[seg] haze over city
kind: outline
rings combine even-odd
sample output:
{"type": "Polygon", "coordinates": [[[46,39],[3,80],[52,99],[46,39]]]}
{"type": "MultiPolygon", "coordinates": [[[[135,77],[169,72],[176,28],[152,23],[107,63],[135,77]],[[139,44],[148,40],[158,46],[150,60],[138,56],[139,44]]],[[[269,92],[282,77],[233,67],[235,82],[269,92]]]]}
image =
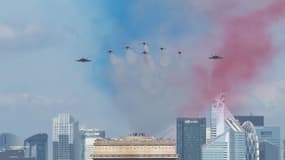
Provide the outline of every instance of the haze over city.
{"type": "Polygon", "coordinates": [[[161,135],[168,134],[179,116],[193,116],[204,115],[205,111],[210,107],[213,99],[223,91],[226,96],[226,105],[233,114],[254,115],[264,115],[266,125],[281,126],[281,137],[284,137],[284,129],[285,81],[284,67],[285,53],[285,39],[283,35],[285,31],[285,0],[239,0],[220,0],[214,2],[210,0],[158,0],[154,1],[140,0],[123,0],[119,1],[103,0],[84,0],[80,1],[64,0],[52,0],[44,1],[32,0],[20,1],[12,0],[6,1],[0,0],[0,71],[1,75],[0,82],[0,132],[10,132],[22,137],[27,137],[35,133],[45,132],[51,134],[52,128],[52,118],[59,114],[68,112],[79,121],[81,127],[105,129],[107,137],[116,137],[127,135],[132,132],[144,132],[149,135],[161,135]],[[75,61],[83,57],[93,60],[87,63],[82,63],[75,61]],[[219,54],[224,59],[216,61],[208,58],[219,54]],[[141,53],[145,51],[149,52],[147,56],[141,53]],[[125,45],[132,47],[126,51],[125,45]],[[112,48],[112,54],[107,53],[112,48]],[[146,45],[141,44],[146,41],[146,45]]]}

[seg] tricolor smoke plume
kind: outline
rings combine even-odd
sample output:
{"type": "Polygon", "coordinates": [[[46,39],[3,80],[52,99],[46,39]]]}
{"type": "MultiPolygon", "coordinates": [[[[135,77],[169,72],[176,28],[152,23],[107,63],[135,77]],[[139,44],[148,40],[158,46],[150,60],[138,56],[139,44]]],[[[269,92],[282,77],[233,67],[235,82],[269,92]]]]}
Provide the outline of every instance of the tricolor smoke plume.
{"type": "MultiPolygon", "coordinates": [[[[206,107],[209,100],[221,91],[230,92],[234,92],[234,90],[247,87],[260,75],[263,70],[271,61],[277,52],[272,40],[272,36],[270,32],[270,27],[276,22],[285,17],[285,0],[274,0],[272,3],[259,9],[238,15],[227,16],[225,15],[219,15],[217,20],[223,32],[216,40],[222,42],[222,46],[217,46],[215,52],[225,57],[224,59],[210,62],[211,64],[210,68],[205,67],[203,64],[200,64],[193,66],[193,78],[195,78],[193,91],[195,89],[196,96],[192,97],[183,112],[190,115],[194,108],[198,113],[206,107]],[[211,87],[208,87],[209,82],[211,87]]],[[[239,4],[234,4],[238,7],[239,4]]],[[[241,13],[243,8],[240,8],[241,13]]]]}
{"type": "Polygon", "coordinates": [[[143,50],[148,50],[147,53],[142,53],[141,51],[135,52],[131,49],[126,50],[125,57],[116,56],[116,53],[111,54],[110,57],[111,66],[110,75],[112,82],[116,90],[116,94],[113,98],[115,104],[118,108],[126,117],[129,120],[132,131],[137,131],[151,133],[156,133],[168,127],[168,124],[174,121],[179,107],[186,101],[188,93],[190,90],[190,86],[182,87],[180,88],[176,86],[176,79],[184,79],[187,74],[187,69],[181,69],[181,66],[184,62],[181,54],[177,57],[175,52],[164,50],[163,52],[159,51],[155,52],[145,46],[143,50]]]}
{"type": "MultiPolygon", "coordinates": [[[[244,5],[237,3],[242,3],[232,0],[219,0],[217,4],[207,6],[205,11],[199,14],[206,14],[217,25],[212,27],[214,34],[205,35],[197,41],[191,40],[191,42],[197,44],[192,46],[182,54],[177,54],[177,51],[168,48],[176,48],[173,46],[168,45],[166,50],[154,52],[146,44],[142,50],[135,53],[132,49],[127,50],[125,57],[114,54],[109,55],[112,66],[110,76],[116,92],[113,98],[115,104],[121,112],[125,115],[134,131],[141,131],[149,133],[155,133],[160,130],[168,127],[169,124],[175,122],[175,117],[183,115],[200,115],[206,108],[211,106],[211,102],[214,97],[221,92],[226,92],[227,97],[232,97],[243,94],[242,89],[250,86],[259,76],[263,72],[264,67],[268,66],[275,55],[277,50],[274,46],[270,29],[273,24],[285,16],[285,0],[275,0],[270,3],[265,3],[261,6],[244,9],[244,5]],[[207,58],[213,54],[215,54],[225,57],[221,60],[211,60],[207,58]],[[142,54],[141,51],[146,51],[147,54],[142,54]]],[[[193,0],[203,6],[212,0],[198,1],[193,0]]],[[[189,42],[186,36],[185,39],[178,41],[187,45],[189,42]]],[[[174,37],[173,44],[177,41],[174,37]]],[[[241,1],[245,3],[249,1],[241,1]]]]}

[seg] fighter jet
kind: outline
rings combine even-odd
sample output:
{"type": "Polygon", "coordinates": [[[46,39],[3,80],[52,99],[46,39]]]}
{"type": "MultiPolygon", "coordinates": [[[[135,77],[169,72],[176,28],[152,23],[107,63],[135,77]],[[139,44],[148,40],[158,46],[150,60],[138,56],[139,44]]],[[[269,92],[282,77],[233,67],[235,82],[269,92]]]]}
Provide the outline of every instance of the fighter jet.
{"type": "Polygon", "coordinates": [[[110,54],[114,53],[113,52],[112,49],[109,49],[108,52],[110,54]]]}
{"type": "Polygon", "coordinates": [[[148,54],[148,52],[146,51],[141,52],[144,54],[148,54]]]}
{"type": "Polygon", "coordinates": [[[141,53],[145,54],[148,54],[147,47],[146,48],[147,43],[144,41],[143,40],[142,44],[144,47],[144,51],[141,53]]]}
{"type": "Polygon", "coordinates": [[[160,49],[161,51],[165,50],[165,48],[161,47],[160,49]]]}
{"type": "Polygon", "coordinates": [[[213,56],[209,57],[209,59],[214,60],[223,59],[224,57],[217,55],[211,55],[213,56]]]}
{"type": "Polygon", "coordinates": [[[127,46],[124,47],[127,49],[127,50],[131,48],[131,47],[127,45],[127,46]]]}
{"type": "Polygon", "coordinates": [[[87,58],[81,58],[75,61],[83,63],[89,62],[93,61],[87,58]]]}

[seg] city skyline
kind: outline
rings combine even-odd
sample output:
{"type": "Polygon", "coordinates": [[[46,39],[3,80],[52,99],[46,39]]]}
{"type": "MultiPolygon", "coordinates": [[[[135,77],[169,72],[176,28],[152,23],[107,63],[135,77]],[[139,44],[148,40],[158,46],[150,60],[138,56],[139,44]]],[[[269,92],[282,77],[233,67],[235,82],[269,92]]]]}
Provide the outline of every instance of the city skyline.
{"type": "MultiPolygon", "coordinates": [[[[218,160],[220,156],[224,156],[225,160],[229,159],[239,159],[259,155],[261,160],[271,159],[273,157],[279,158],[284,152],[283,140],[280,137],[280,127],[265,126],[261,125],[254,126],[252,123],[263,124],[267,117],[259,116],[248,116],[242,115],[236,116],[232,116],[229,110],[225,107],[218,115],[224,115],[224,122],[218,121],[214,118],[208,117],[211,125],[211,128],[215,128],[220,125],[225,125],[224,130],[217,135],[212,137],[207,143],[206,130],[206,118],[182,117],[177,117],[177,137],[176,142],[177,146],[173,145],[173,148],[177,147],[177,155],[181,160],[190,158],[189,156],[204,160],[215,158],[211,156],[222,151],[219,147],[223,146],[223,154],[215,156],[218,160]],[[233,117],[242,117],[243,123],[233,117]],[[260,148],[255,148],[258,143],[260,148]],[[227,146],[230,152],[226,151],[227,146]],[[202,148],[202,152],[198,150],[202,148]],[[198,157],[201,153],[202,157],[198,157]],[[215,123],[210,122],[215,120],[215,123]]],[[[92,157],[95,150],[94,144],[101,146],[101,141],[111,146],[110,150],[103,147],[102,153],[109,152],[111,155],[113,149],[108,141],[117,141],[124,144],[126,143],[135,144],[142,137],[154,139],[154,136],[147,136],[143,133],[135,133],[129,135],[126,142],[120,142],[126,137],[105,137],[105,131],[103,130],[87,128],[78,128],[79,124],[71,114],[67,113],[62,113],[53,118],[53,132],[52,139],[53,143],[51,145],[53,151],[48,154],[52,155],[60,155],[61,149],[65,148],[71,152],[67,155],[64,151],[65,158],[70,158],[75,159],[69,156],[76,155],[80,156],[84,153],[92,157]],[[88,140],[85,138],[91,138],[88,140]],[[55,149],[59,147],[60,149],[55,149]]],[[[20,137],[10,133],[2,133],[0,136],[0,144],[1,156],[5,156],[5,154],[14,154],[21,157],[24,151],[27,159],[29,158],[33,159],[35,155],[38,158],[47,156],[47,134],[42,134],[44,133],[34,135],[21,142],[20,137]]],[[[223,102],[216,98],[217,102],[213,103],[212,108],[224,106],[223,102]]],[[[159,139],[171,140],[175,145],[175,136],[171,139],[164,137],[156,137],[159,139]]],[[[155,143],[148,143],[155,146],[155,143]]],[[[137,152],[128,152],[132,154],[137,152]]],[[[245,159],[248,160],[256,160],[254,159],[245,159]]],[[[212,129],[211,129],[211,131],[217,131],[212,129]]],[[[116,151],[121,151],[120,149],[116,151]]]]}
{"type": "MultiPolygon", "coordinates": [[[[2,22],[0,24],[0,43],[2,60],[0,66],[2,75],[0,91],[0,107],[6,112],[1,112],[0,117],[6,121],[0,121],[1,131],[6,132],[13,132],[25,137],[38,132],[50,132],[51,128],[46,128],[51,123],[50,119],[58,113],[69,112],[80,120],[82,124],[94,128],[106,128],[107,132],[114,136],[124,135],[138,128],[134,126],[139,126],[153,134],[172,125],[174,119],[183,113],[183,106],[192,107],[188,102],[189,97],[195,93],[196,89],[191,87],[193,80],[191,75],[186,75],[188,66],[191,74],[192,63],[209,64],[208,57],[215,52],[219,42],[216,38],[220,36],[218,19],[210,12],[215,12],[224,2],[212,5],[210,0],[201,3],[195,0],[191,1],[182,0],[176,3],[169,1],[160,1],[149,3],[139,0],[133,1],[125,0],[121,2],[99,1],[88,1],[82,2],[50,0],[40,2],[33,0],[18,3],[16,9],[13,2],[1,1],[2,22]],[[137,52],[143,51],[140,41],[148,41],[151,55],[157,58],[160,54],[159,47],[165,47],[167,53],[174,55],[177,51],[181,50],[184,57],[181,65],[184,69],[177,71],[176,67],[161,72],[167,76],[178,77],[178,86],[164,81],[160,82],[160,88],[155,90],[158,94],[150,96],[140,88],[125,90],[128,86],[117,86],[118,82],[113,82],[107,70],[111,68],[107,49],[113,49],[114,54],[121,58],[125,55],[124,45],[129,45],[137,52]],[[83,65],[73,62],[80,57],[88,57],[95,60],[91,63],[83,65]],[[126,106],[129,94],[132,99],[138,98],[130,106],[126,106]],[[150,121],[138,121],[147,114],[150,116],[150,121]],[[16,116],[23,121],[19,122],[10,117],[16,116]],[[153,123],[154,117],[159,116],[160,120],[153,123]],[[200,47],[201,43],[210,45],[207,47],[200,47]],[[50,12],[49,7],[54,7],[54,12],[50,12]],[[114,94],[121,92],[120,97],[114,94]],[[152,112],[147,113],[151,109],[156,109],[152,112]],[[173,22],[167,22],[170,17],[173,22]],[[170,104],[165,110],[166,103],[170,104]],[[209,38],[208,43],[203,42],[209,38]],[[116,119],[116,125],[112,124],[116,119]],[[34,125],[25,126],[29,123],[34,125]],[[162,91],[161,88],[168,88],[162,91]],[[141,9],[145,8],[148,12],[141,9]]],[[[270,62],[261,63],[257,73],[251,81],[242,85],[239,89],[227,90],[230,100],[233,105],[229,105],[234,114],[265,114],[268,118],[267,124],[280,125],[284,135],[284,125],[278,121],[282,116],[284,100],[282,89],[284,85],[283,63],[284,56],[282,47],[285,40],[279,33],[283,32],[283,21],[272,22],[270,35],[278,53],[266,58],[261,54],[255,58],[266,59],[270,62]]],[[[234,11],[247,13],[256,11],[271,4],[279,3],[279,0],[272,0],[261,3],[253,0],[249,5],[246,1],[242,1],[234,11]]],[[[225,61],[232,61],[240,57],[231,57],[231,53],[221,53],[225,61]]],[[[128,75],[131,79],[130,86],[137,86],[138,79],[128,75]]],[[[155,65],[168,65],[167,57],[161,62],[154,61],[155,65]]],[[[128,67],[127,72],[134,73],[139,67],[128,67]]],[[[246,61],[248,55],[241,54],[246,61]]]]}
{"type": "MultiPolygon", "coordinates": [[[[29,151],[31,157],[39,147],[47,150],[37,152],[44,157],[48,151],[49,158],[53,158],[52,151],[62,153],[56,146],[60,145],[71,151],[66,156],[72,157],[78,144],[93,151],[92,142],[97,138],[95,128],[103,130],[101,138],[122,137],[134,132],[143,132],[150,136],[176,138],[178,118],[187,118],[191,121],[195,118],[207,118],[200,121],[201,126],[190,125],[185,128],[205,128],[206,140],[195,141],[195,146],[204,145],[205,157],[221,143],[226,144],[229,150],[238,146],[229,146],[230,142],[242,142],[228,136],[246,137],[247,147],[255,151],[257,142],[256,134],[259,138],[262,154],[272,154],[267,150],[272,149],[272,153],[281,148],[285,137],[285,126],[283,122],[285,110],[285,70],[285,39],[283,35],[285,31],[285,0],[220,0],[216,2],[209,0],[182,0],[175,2],[171,0],[123,0],[114,2],[113,0],[48,0],[44,1],[34,0],[19,1],[13,0],[8,1],[0,0],[0,121],[0,143],[3,147],[21,148],[21,144],[26,139],[26,145],[33,149],[29,151]],[[89,142],[85,147],[73,137],[81,135],[81,141],[89,142]],[[226,121],[229,116],[238,120],[240,126],[234,121],[226,121]],[[237,131],[241,126],[245,131],[237,131]],[[61,133],[63,129],[69,133],[61,133]],[[65,130],[67,123],[69,128],[65,130]]],[[[245,155],[254,157],[258,153],[247,151],[245,155]]],[[[194,137],[183,137],[180,129],[180,136],[193,142],[194,137]]],[[[191,130],[188,134],[193,134],[197,130],[191,130]]],[[[77,156],[84,156],[78,150],[77,156]]],[[[91,157],[89,151],[84,157],[91,157]]]]}

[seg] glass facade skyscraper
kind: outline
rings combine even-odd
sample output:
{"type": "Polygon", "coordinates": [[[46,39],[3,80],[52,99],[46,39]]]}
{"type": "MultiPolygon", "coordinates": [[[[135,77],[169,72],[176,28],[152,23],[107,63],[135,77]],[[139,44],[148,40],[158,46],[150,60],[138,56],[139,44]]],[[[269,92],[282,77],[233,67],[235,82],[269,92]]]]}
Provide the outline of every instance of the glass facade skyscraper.
{"type": "Polygon", "coordinates": [[[280,131],[280,127],[256,127],[257,136],[258,136],[260,142],[265,141],[267,141],[271,143],[279,148],[280,148],[281,142],[280,131]]]}
{"type": "Polygon", "coordinates": [[[226,132],[212,140],[210,143],[202,146],[202,160],[229,160],[229,132],[226,132]]]}
{"type": "Polygon", "coordinates": [[[206,119],[204,118],[177,118],[177,152],[179,159],[180,160],[200,160],[201,158],[201,146],[206,143],[206,119]]]}
{"type": "Polygon", "coordinates": [[[278,160],[280,159],[279,152],[280,154],[279,149],[276,145],[274,145],[271,143],[267,141],[262,141],[264,142],[260,142],[260,160],[278,160]]]}
{"type": "Polygon", "coordinates": [[[252,122],[250,121],[245,121],[242,126],[245,132],[246,136],[246,145],[247,149],[246,154],[246,159],[249,160],[259,160],[259,141],[256,132],[256,130],[252,122]]]}
{"type": "Polygon", "coordinates": [[[44,133],[40,134],[37,134],[31,137],[27,138],[24,142],[25,151],[26,157],[30,158],[34,158],[34,160],[48,160],[48,135],[44,133]]]}
{"type": "Polygon", "coordinates": [[[226,128],[225,126],[226,129],[224,133],[211,140],[212,141],[208,144],[203,145],[202,150],[202,160],[246,160],[246,140],[245,133],[241,127],[236,121],[231,119],[227,119],[225,122],[226,128]]]}
{"type": "MultiPolygon", "coordinates": [[[[280,131],[280,127],[256,127],[257,136],[258,136],[260,144],[262,142],[266,142],[271,144],[272,145],[276,146],[278,149],[278,159],[275,160],[280,160],[281,156],[280,154],[281,148],[281,142],[280,131]]],[[[261,150],[261,145],[260,148],[261,150]]],[[[268,144],[267,146],[269,146],[268,144]]],[[[270,148],[272,148],[271,146],[270,148]]]]}
{"type": "Polygon", "coordinates": [[[59,115],[53,119],[53,134],[52,138],[53,148],[53,160],[78,160],[79,158],[79,133],[78,122],[68,113],[59,114],[59,115]]]}
{"type": "Polygon", "coordinates": [[[215,98],[215,103],[212,104],[210,111],[210,129],[211,139],[212,139],[224,133],[225,131],[225,110],[224,97],[222,96],[216,99],[215,98]]]}

